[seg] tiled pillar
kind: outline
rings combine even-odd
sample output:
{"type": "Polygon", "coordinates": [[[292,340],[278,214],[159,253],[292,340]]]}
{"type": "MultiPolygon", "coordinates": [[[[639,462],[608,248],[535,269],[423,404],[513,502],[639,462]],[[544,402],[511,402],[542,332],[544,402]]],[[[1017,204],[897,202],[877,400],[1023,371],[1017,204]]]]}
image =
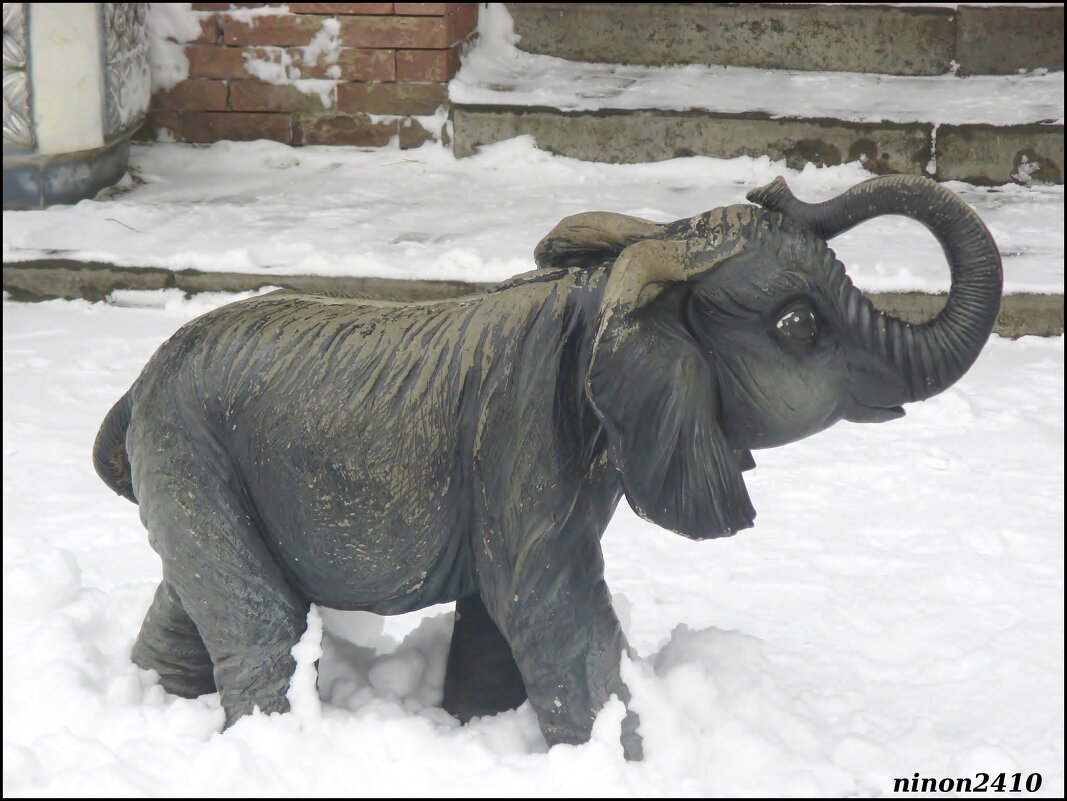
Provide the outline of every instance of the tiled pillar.
{"type": "Polygon", "coordinates": [[[125,173],[130,137],[144,119],[150,96],[150,75],[146,21],[147,3],[4,3],[4,43],[3,208],[39,208],[55,203],[71,203],[90,196],[119,179],[125,173]]]}

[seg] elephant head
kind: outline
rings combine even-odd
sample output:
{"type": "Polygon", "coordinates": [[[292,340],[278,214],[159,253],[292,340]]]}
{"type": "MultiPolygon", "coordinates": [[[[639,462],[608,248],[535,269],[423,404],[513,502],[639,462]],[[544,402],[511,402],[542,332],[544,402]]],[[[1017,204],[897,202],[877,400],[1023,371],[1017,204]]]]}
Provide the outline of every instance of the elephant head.
{"type": "Polygon", "coordinates": [[[585,387],[589,399],[606,432],[611,459],[620,474],[626,496],[637,513],[656,524],[695,539],[725,536],[752,525],[754,514],[741,473],[752,464],[749,450],[786,444],[823,430],[839,420],[877,423],[904,415],[900,404],[927,399],[952,385],[971,366],[990,334],[998,312],[1002,285],[1001,261],[995,243],[976,213],[952,192],[923,177],[889,176],[870,179],[822,205],[797,201],[781,178],[747,196],[764,207],[733,205],[664,226],[617,215],[586,214],[566,219],[537,247],[538,264],[560,266],[614,258],[602,299],[585,387]],[[946,306],[934,319],[916,326],[879,311],[853,284],[825,241],[867,219],[886,214],[906,215],[932,230],[946,253],[953,281],[946,306]]]}

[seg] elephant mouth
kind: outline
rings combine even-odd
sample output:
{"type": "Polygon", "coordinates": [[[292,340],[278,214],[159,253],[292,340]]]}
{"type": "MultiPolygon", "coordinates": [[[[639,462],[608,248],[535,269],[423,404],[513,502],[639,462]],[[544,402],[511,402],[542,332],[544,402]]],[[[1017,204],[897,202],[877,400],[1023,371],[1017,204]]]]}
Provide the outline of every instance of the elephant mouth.
{"type": "Polygon", "coordinates": [[[905,415],[905,410],[900,406],[885,407],[873,406],[856,403],[845,416],[848,421],[859,423],[877,423],[900,418],[905,415]]]}

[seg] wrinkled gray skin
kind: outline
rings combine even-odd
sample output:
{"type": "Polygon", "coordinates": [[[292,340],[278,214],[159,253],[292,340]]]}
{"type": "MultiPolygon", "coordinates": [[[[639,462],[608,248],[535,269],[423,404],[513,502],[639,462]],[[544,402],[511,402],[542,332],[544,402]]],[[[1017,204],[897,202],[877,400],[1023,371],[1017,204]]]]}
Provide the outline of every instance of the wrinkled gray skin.
{"type": "MultiPolygon", "coordinates": [[[[990,333],[999,305],[1002,273],[995,243],[970,207],[929,180],[896,176],[873,179],[824,204],[810,206],[793,199],[781,179],[749,196],[766,208],[738,204],[665,226],[605,212],[568,217],[537,247],[538,270],[477,296],[430,303],[400,304],[278,293],[232,304],[190,322],[165,343],[105,420],[93,452],[98,472],[113,489],[138,503],[152,546],[162,557],[164,576],[133,651],[137,664],[159,671],[164,688],[184,696],[219,690],[228,725],[254,709],[283,712],[294,662],[290,650],[304,630],[309,603],[389,615],[458,600],[443,706],[463,720],[513,707],[529,697],[549,744],[587,741],[595,715],[612,693],[629,702],[619,658],[627,648],[604,581],[600,538],[621,496],[645,519],[694,539],[727,536],[752,525],[754,514],[742,479],[753,449],[794,442],[840,420],[879,421],[901,416],[900,404],[925,399],[952,384],[970,367],[990,333]],[[947,307],[934,321],[914,327],[881,314],[854,288],[824,241],[870,217],[903,213],[927,224],[944,246],[954,280],[947,307]]],[[[640,759],[641,743],[632,711],[621,735],[627,757],[640,759]]]]}

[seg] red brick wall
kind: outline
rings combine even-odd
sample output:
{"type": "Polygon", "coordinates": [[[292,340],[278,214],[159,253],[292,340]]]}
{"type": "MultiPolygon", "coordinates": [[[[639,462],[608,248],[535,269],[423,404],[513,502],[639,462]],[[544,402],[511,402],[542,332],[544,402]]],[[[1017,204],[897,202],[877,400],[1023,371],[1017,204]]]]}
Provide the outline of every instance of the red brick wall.
{"type": "Polygon", "coordinates": [[[402,148],[417,146],[432,136],[409,117],[430,115],[447,102],[447,82],[458,69],[461,48],[469,42],[477,23],[478,3],[289,3],[289,14],[260,16],[248,23],[227,12],[236,7],[244,9],[280,5],[268,3],[194,3],[191,8],[201,13],[201,36],[184,47],[190,63],[189,78],[171,89],[156,94],[140,138],[152,140],[162,136],[185,142],[212,142],[223,139],[244,140],[264,138],[294,144],[324,144],[382,146],[398,134],[402,148]],[[336,65],[341,71],[326,108],[317,94],[259,80],[246,70],[246,57],[278,60],[283,49],[303,78],[328,78],[326,63],[303,64],[304,49],[331,18],[338,20],[341,49],[336,65]],[[396,116],[388,120],[371,120],[370,114],[396,116]]]}

